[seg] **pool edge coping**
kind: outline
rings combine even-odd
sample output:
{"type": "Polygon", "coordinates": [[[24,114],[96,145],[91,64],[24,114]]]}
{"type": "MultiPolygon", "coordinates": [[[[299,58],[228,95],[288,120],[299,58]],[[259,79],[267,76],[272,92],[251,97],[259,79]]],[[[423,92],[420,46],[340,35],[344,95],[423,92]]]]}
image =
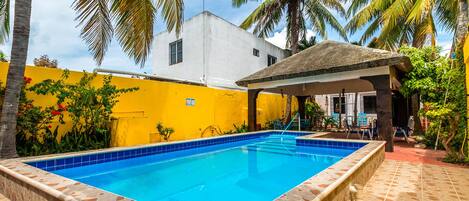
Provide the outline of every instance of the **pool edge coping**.
{"type": "Polygon", "coordinates": [[[330,132],[324,132],[317,135],[309,135],[298,137],[299,139],[312,140],[337,141],[352,142],[362,142],[367,144],[346,157],[342,159],[333,165],[311,177],[274,199],[276,201],[299,200],[305,200],[318,201],[325,198],[329,195],[338,187],[349,178],[372,157],[385,146],[386,142],[384,141],[376,141],[362,140],[346,139],[324,138],[317,138],[327,134],[330,132]],[[341,172],[336,169],[341,166],[342,166],[348,162],[347,160],[351,160],[356,162],[344,172],[341,172]],[[327,177],[331,175],[340,173],[339,178],[332,178],[333,182],[328,184],[324,184],[323,182],[325,178],[320,177],[327,177]],[[335,172],[331,172],[331,168],[335,170],[335,172]],[[328,185],[324,187],[320,187],[321,185],[328,185]],[[364,158],[360,155],[364,154],[364,158]],[[360,159],[357,161],[356,157],[360,159]]]}

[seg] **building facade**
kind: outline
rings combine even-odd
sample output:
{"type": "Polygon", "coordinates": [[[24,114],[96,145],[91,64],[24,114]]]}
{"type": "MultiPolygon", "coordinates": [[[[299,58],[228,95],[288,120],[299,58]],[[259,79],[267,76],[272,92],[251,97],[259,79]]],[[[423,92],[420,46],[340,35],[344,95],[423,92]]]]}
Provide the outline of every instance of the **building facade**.
{"type": "Polygon", "coordinates": [[[174,32],[163,32],[156,35],[155,40],[153,54],[153,72],[156,76],[184,81],[199,83],[207,86],[229,88],[241,88],[235,84],[235,81],[266,67],[288,56],[289,52],[270,43],[209,12],[204,12],[184,22],[183,29],[178,38],[174,32]]]}

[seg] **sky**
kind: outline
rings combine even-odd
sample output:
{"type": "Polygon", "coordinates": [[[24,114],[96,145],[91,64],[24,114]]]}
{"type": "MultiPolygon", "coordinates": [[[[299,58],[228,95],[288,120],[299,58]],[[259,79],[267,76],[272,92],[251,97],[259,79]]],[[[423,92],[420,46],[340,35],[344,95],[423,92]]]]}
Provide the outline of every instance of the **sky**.
{"type": "MultiPolygon", "coordinates": [[[[59,68],[67,68],[73,70],[82,70],[91,71],[98,66],[89,52],[86,43],[79,37],[80,31],[75,20],[76,14],[72,8],[73,0],[33,0],[31,22],[31,29],[30,40],[27,64],[32,64],[34,59],[46,53],[50,57],[58,60],[59,68]]],[[[259,5],[261,1],[249,0],[248,3],[239,8],[233,8],[230,0],[205,0],[205,10],[209,11],[217,15],[234,24],[238,25],[259,5]]],[[[152,74],[152,60],[150,56],[143,68],[133,62],[121,49],[117,41],[113,40],[100,67],[105,68],[152,74]]],[[[204,10],[203,0],[185,0],[184,18],[188,19],[198,14],[204,10]]],[[[280,23],[276,28],[270,37],[265,39],[278,46],[284,48],[286,32],[284,24],[280,23]]],[[[448,50],[451,45],[451,34],[439,29],[438,32],[438,45],[442,46],[444,50],[448,50]]],[[[157,21],[155,25],[155,34],[166,30],[160,15],[157,15],[157,21]]],[[[344,41],[336,33],[328,29],[328,40],[344,41]]],[[[5,44],[0,46],[0,50],[10,56],[11,40],[5,44]]],[[[350,41],[357,41],[360,36],[359,32],[349,38],[350,41]]],[[[340,24],[346,25],[346,19],[339,18],[340,24]]],[[[313,31],[308,31],[308,36],[314,35],[313,31]]]]}

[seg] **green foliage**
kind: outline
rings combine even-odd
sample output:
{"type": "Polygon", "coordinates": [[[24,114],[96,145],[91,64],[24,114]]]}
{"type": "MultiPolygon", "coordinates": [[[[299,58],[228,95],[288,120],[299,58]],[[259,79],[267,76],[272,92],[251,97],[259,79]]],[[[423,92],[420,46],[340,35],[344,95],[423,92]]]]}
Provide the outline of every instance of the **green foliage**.
{"type": "MultiPolygon", "coordinates": [[[[45,80],[24,90],[21,95],[18,119],[17,147],[18,153],[22,156],[26,156],[76,151],[105,148],[109,147],[111,138],[109,124],[111,120],[112,109],[118,101],[118,98],[121,94],[137,90],[137,88],[118,89],[116,86],[111,84],[112,77],[108,76],[103,79],[103,83],[101,87],[95,87],[91,85],[93,81],[96,77],[96,73],[90,74],[85,72],[82,78],[76,83],[66,82],[69,77],[69,72],[65,71],[59,80],[45,80]],[[57,104],[45,108],[34,106],[32,100],[27,99],[25,92],[26,90],[34,92],[39,95],[48,95],[55,96],[57,100],[57,104]],[[71,119],[72,128],[58,140],[58,126],[52,131],[51,121],[56,120],[61,124],[65,123],[63,119],[65,114],[71,119]]],[[[31,78],[25,78],[25,82],[29,83],[31,78]]]]}
{"type": "Polygon", "coordinates": [[[234,130],[229,130],[224,132],[224,134],[229,134],[244,133],[249,131],[248,126],[244,121],[242,124],[238,126],[235,124],[233,124],[234,130]]]}
{"type": "Polygon", "coordinates": [[[327,129],[329,125],[330,126],[337,126],[337,122],[333,119],[335,118],[329,117],[324,117],[323,120],[324,128],[327,129]]]}
{"type": "Polygon", "coordinates": [[[164,127],[162,123],[160,122],[158,123],[157,123],[156,127],[160,136],[163,137],[164,140],[167,141],[169,140],[171,135],[174,133],[174,129],[169,127],[164,127]]]}
{"type": "Polygon", "coordinates": [[[243,133],[248,132],[248,126],[244,121],[242,124],[238,126],[234,124],[233,123],[234,129],[235,127],[234,133],[243,133]]]}
{"type": "Polygon", "coordinates": [[[310,125],[314,126],[318,126],[325,113],[324,112],[321,108],[319,104],[315,102],[307,101],[305,104],[305,113],[310,119],[311,123],[310,125]]]}
{"type": "MultiPolygon", "coordinates": [[[[428,47],[419,49],[405,46],[400,48],[400,53],[407,55],[410,59],[413,66],[412,71],[407,74],[401,88],[401,93],[406,96],[418,93],[424,106],[419,112],[419,116],[426,116],[431,123],[425,136],[428,145],[434,146],[437,136],[441,144],[447,152],[451,153],[459,151],[465,136],[466,114],[465,75],[465,69],[462,60],[462,52],[457,50],[455,59],[450,59],[439,55],[441,48],[432,48],[428,47]]],[[[463,149],[460,153],[463,155],[463,149]]]]}

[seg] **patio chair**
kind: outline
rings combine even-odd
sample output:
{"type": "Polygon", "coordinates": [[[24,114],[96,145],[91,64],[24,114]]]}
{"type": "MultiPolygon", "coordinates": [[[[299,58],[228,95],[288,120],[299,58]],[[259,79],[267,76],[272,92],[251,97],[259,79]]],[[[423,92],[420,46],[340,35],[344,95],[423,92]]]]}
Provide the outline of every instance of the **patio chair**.
{"type": "Polygon", "coordinates": [[[414,120],[413,116],[410,116],[408,120],[407,126],[405,127],[394,127],[393,139],[397,135],[402,135],[405,139],[406,142],[409,143],[408,137],[410,137],[413,132],[414,128],[414,120]]]}
{"type": "Polygon", "coordinates": [[[337,125],[338,125],[340,120],[339,119],[339,114],[337,113],[332,113],[331,116],[333,120],[334,120],[337,125]]]}
{"type": "Polygon", "coordinates": [[[362,112],[360,112],[359,114],[358,112],[357,119],[357,126],[360,127],[368,126],[368,122],[366,113],[362,112]]]}
{"type": "MultiPolygon", "coordinates": [[[[357,128],[359,127],[355,127],[345,118],[343,121],[343,125],[345,129],[346,137],[348,139],[350,135],[350,134],[355,133],[360,134],[359,130],[357,128]]],[[[363,135],[359,138],[363,139],[363,135]]]]}

